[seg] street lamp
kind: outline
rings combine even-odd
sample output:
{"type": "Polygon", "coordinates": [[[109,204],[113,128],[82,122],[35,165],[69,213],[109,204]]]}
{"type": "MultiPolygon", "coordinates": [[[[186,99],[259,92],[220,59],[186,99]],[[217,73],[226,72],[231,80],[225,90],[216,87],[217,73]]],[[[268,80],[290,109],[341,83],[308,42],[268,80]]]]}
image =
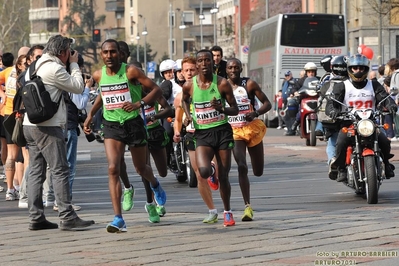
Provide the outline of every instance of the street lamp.
{"type": "Polygon", "coordinates": [[[146,24],[146,20],[144,17],[144,27],[142,33],[142,34],[144,37],[144,71],[146,75],[147,73],[147,63],[146,46],[146,37],[148,33],[147,31],[146,24]]]}
{"type": "Polygon", "coordinates": [[[184,22],[184,13],[182,10],[181,17],[181,22],[179,28],[179,29],[183,31],[181,31],[182,33],[182,58],[184,58],[184,29],[188,28],[187,27],[184,22]]]}
{"type": "Polygon", "coordinates": [[[200,12],[199,16],[200,24],[200,41],[201,39],[200,44],[202,50],[203,48],[203,27],[202,20],[206,19],[205,18],[204,14],[203,13],[203,1],[201,0],[200,5],[200,12]]]}
{"type": "Polygon", "coordinates": [[[213,19],[214,27],[214,34],[213,32],[214,36],[213,36],[214,38],[214,45],[217,45],[217,41],[216,20],[216,15],[219,11],[218,6],[217,8],[216,0],[214,0],[214,4],[213,8],[210,11],[210,13],[214,15],[214,21],[213,19]]]}
{"type": "MultiPolygon", "coordinates": [[[[137,39],[136,54],[136,58],[137,62],[141,62],[139,60],[139,44],[140,36],[138,31],[137,30],[136,41],[137,39]]],[[[138,24],[137,27],[138,29],[138,24]]]]}

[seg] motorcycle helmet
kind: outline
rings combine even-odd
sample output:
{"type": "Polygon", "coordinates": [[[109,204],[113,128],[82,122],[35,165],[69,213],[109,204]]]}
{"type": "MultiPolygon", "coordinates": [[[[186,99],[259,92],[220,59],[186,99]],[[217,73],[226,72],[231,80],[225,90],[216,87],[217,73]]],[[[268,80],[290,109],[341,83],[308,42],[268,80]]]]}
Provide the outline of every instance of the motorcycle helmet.
{"type": "Polygon", "coordinates": [[[368,58],[365,56],[360,54],[356,54],[348,58],[347,65],[347,70],[350,80],[351,78],[352,83],[360,83],[364,81],[367,78],[370,67],[369,66],[370,62],[368,58]],[[356,73],[353,72],[352,67],[357,67],[355,66],[364,67],[364,69],[356,73]]]}
{"type": "Polygon", "coordinates": [[[160,65],[160,69],[159,70],[163,78],[163,72],[170,70],[174,70],[176,66],[176,62],[175,61],[170,59],[165,59],[167,60],[162,61],[160,65]]]}
{"type": "Polygon", "coordinates": [[[330,73],[331,71],[331,61],[333,57],[330,55],[326,55],[320,60],[320,64],[324,69],[325,71],[330,73]]]}
{"type": "Polygon", "coordinates": [[[336,56],[332,58],[331,63],[331,69],[333,74],[339,76],[348,76],[347,68],[347,64],[346,62],[348,58],[346,58],[348,57],[343,55],[341,56],[336,56]]]}
{"type": "Polygon", "coordinates": [[[177,72],[177,71],[181,71],[182,69],[182,59],[178,59],[177,61],[176,59],[176,63],[174,71],[177,72]]]}
{"type": "Polygon", "coordinates": [[[305,72],[312,70],[314,70],[316,73],[317,75],[317,68],[316,64],[312,62],[309,62],[305,64],[304,68],[305,72]]]}

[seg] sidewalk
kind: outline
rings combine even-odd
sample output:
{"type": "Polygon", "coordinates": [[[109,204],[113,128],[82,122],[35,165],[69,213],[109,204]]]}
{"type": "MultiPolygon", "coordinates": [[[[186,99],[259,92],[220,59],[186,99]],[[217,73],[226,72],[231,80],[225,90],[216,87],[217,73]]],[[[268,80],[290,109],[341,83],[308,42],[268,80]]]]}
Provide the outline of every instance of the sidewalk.
{"type": "MultiPolygon", "coordinates": [[[[128,228],[128,233],[110,234],[104,229],[112,214],[81,215],[82,218],[94,219],[97,223],[87,231],[71,232],[57,230],[31,231],[27,230],[28,220],[27,215],[21,211],[12,215],[1,212],[1,265],[7,266],[54,265],[215,265],[332,265],[330,264],[316,264],[318,260],[333,261],[332,253],[341,254],[342,251],[383,252],[393,253],[372,257],[369,253],[355,257],[339,258],[341,265],[355,265],[350,263],[368,262],[363,265],[398,265],[399,235],[398,221],[399,207],[390,208],[364,205],[364,207],[353,210],[336,211],[322,216],[320,212],[305,212],[298,210],[261,210],[255,213],[255,220],[251,222],[241,222],[236,211],[236,226],[224,228],[221,215],[218,223],[210,225],[201,223],[204,214],[192,213],[168,213],[159,224],[150,224],[144,211],[138,210],[124,215],[128,228]]],[[[47,210],[49,220],[56,222],[55,213],[47,210]]]]}

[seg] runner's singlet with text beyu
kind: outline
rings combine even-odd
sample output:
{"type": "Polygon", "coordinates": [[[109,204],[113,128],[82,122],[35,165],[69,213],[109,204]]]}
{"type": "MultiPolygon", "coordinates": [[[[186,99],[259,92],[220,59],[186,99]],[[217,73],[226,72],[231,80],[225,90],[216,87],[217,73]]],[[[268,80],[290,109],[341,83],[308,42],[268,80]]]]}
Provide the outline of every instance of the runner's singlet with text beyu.
{"type": "Polygon", "coordinates": [[[105,120],[112,122],[118,122],[122,124],[126,121],[135,118],[139,115],[140,109],[131,112],[127,112],[122,109],[124,102],[130,102],[134,103],[140,101],[142,92],[141,85],[133,85],[128,79],[126,75],[126,71],[127,65],[124,63],[122,63],[120,69],[115,75],[111,76],[107,75],[106,70],[106,66],[103,66],[101,79],[99,83],[100,91],[103,102],[103,115],[105,120]]]}

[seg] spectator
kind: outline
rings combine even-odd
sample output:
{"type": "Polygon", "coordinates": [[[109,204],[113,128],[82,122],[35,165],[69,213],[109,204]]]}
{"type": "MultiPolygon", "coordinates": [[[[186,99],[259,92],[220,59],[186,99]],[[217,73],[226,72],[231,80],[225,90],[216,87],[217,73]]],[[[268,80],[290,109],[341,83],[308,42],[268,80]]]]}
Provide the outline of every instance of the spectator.
{"type": "Polygon", "coordinates": [[[281,112],[283,109],[283,103],[282,90],[279,90],[276,96],[275,97],[275,110],[277,114],[278,118],[278,125],[277,129],[283,129],[284,125],[284,121],[282,115],[281,117],[281,112]]]}
{"type": "Polygon", "coordinates": [[[213,55],[213,60],[214,64],[213,68],[214,70],[214,74],[216,74],[224,78],[227,78],[226,69],[227,62],[222,59],[223,57],[223,51],[221,47],[219,46],[214,46],[210,49],[213,55]]]}

